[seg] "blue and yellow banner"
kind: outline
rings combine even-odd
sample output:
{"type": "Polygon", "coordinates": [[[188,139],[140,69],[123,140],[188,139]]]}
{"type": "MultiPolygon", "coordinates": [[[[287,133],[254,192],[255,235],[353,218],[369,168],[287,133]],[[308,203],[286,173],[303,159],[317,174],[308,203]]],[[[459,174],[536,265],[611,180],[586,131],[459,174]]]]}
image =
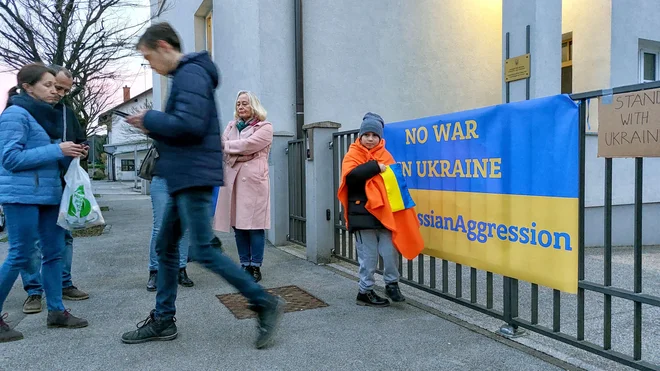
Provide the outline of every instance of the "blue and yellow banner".
{"type": "Polygon", "coordinates": [[[387,124],[384,130],[387,148],[400,166],[415,205],[425,243],[425,254],[571,293],[577,293],[578,228],[578,107],[567,95],[551,97],[494,106],[468,111],[387,124]]]}

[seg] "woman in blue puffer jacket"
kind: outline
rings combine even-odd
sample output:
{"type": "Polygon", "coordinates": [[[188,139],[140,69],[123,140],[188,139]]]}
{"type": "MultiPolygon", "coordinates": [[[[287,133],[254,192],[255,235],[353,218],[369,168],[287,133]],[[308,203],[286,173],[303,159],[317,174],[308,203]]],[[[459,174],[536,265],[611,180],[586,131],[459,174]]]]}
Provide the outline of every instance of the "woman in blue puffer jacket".
{"type": "MultiPolygon", "coordinates": [[[[47,327],[81,328],[87,326],[87,321],[73,316],[63,307],[61,277],[62,272],[61,255],[64,245],[64,230],[56,224],[62,193],[61,173],[63,164],[70,158],[81,156],[84,152],[83,146],[70,142],[61,142],[63,123],[53,106],[59,99],[55,86],[55,73],[43,65],[34,63],[24,66],[17,75],[18,85],[10,91],[7,107],[0,116],[0,200],[5,214],[9,244],[8,255],[0,270],[0,315],[4,303],[21,270],[27,268],[31,257],[35,252],[37,240],[41,240],[42,266],[42,278],[48,306],[47,327]]],[[[21,333],[10,328],[5,321],[6,315],[0,316],[0,342],[19,340],[24,337],[21,333]]]]}

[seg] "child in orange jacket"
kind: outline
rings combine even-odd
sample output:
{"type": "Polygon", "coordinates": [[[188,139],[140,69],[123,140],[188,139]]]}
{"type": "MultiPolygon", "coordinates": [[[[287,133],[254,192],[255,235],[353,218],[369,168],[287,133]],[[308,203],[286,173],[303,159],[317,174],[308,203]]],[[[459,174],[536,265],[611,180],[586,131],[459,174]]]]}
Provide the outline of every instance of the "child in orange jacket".
{"type": "Polygon", "coordinates": [[[415,257],[424,248],[417,219],[412,208],[393,213],[389,205],[384,182],[380,174],[386,170],[387,166],[396,163],[385,147],[385,142],[382,138],[384,125],[383,119],[379,115],[369,112],[364,116],[356,142],[351,145],[342,163],[342,178],[338,193],[338,197],[343,206],[348,229],[355,234],[359,265],[359,293],[356,300],[357,305],[385,307],[390,305],[390,301],[379,296],[373,291],[374,277],[379,255],[383,258],[384,270],[383,275],[386,286],[386,295],[394,302],[406,301],[398,286],[399,276],[396,260],[395,245],[406,257],[415,257]],[[406,239],[404,251],[402,249],[404,237],[406,239]]]}

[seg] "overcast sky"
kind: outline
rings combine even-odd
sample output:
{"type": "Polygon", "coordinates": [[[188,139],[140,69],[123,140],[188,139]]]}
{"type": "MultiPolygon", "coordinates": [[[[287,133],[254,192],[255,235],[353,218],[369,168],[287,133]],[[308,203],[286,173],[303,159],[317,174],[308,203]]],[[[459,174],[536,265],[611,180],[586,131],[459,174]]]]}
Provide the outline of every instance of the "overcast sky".
{"type": "MultiPolygon", "coordinates": [[[[148,68],[140,65],[147,62],[142,58],[131,58],[126,61],[126,78],[122,85],[127,85],[131,87],[131,96],[137,95],[152,86],[152,71],[148,68]]],[[[7,97],[7,91],[17,83],[15,73],[0,73],[0,111],[4,109],[7,97]]],[[[143,21],[149,19],[149,0],[138,0],[145,4],[145,7],[131,10],[129,16],[133,18],[137,22],[143,21]]],[[[116,103],[120,103],[122,98],[122,89],[120,88],[114,95],[116,103]]]]}

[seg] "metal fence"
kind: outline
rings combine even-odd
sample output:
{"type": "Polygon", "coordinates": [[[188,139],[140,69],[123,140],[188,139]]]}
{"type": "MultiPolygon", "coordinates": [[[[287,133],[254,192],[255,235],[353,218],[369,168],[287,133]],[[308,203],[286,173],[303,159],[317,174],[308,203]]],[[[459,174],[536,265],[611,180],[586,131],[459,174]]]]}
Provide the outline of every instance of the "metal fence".
{"type": "Polygon", "coordinates": [[[288,178],[289,190],[288,194],[289,202],[289,232],[286,238],[290,241],[304,246],[306,243],[306,179],[305,175],[306,145],[304,139],[293,140],[288,142],[287,152],[288,160],[288,178]]]}
{"type": "MultiPolygon", "coordinates": [[[[660,325],[656,326],[660,297],[643,291],[642,208],[642,182],[643,158],[635,158],[634,217],[634,246],[617,252],[621,258],[632,262],[632,272],[624,271],[629,264],[618,265],[613,281],[612,210],[612,159],[605,159],[604,209],[604,245],[602,249],[585,249],[585,154],[587,101],[602,96],[603,90],[570,96],[579,104],[579,164],[578,293],[574,295],[465,266],[449,261],[421,254],[414,260],[399,259],[400,282],[504,321],[500,334],[516,337],[526,329],[637,369],[648,370],[660,370],[659,354],[653,354],[652,361],[642,355],[642,349],[656,349],[657,335],[643,338],[643,326],[652,335],[660,330],[660,325]],[[613,314],[624,311],[632,304],[632,318],[626,318],[621,328],[613,329],[613,314]],[[624,345],[612,337],[613,331],[619,336],[632,327],[632,347],[624,345]],[[629,274],[635,283],[632,289],[624,287],[629,274]],[[588,327],[591,331],[585,331],[586,321],[598,321],[597,326],[588,327]],[[643,304],[645,308],[646,317],[642,317],[643,304]]],[[[333,254],[336,258],[357,264],[357,253],[352,235],[346,229],[341,204],[335,199],[335,237],[333,254]]],[[[338,189],[342,160],[350,145],[357,139],[358,130],[336,133],[333,138],[334,186],[338,189]]],[[[606,94],[626,93],[660,87],[660,82],[614,88],[606,94]]],[[[377,270],[382,274],[382,260],[377,270]]]]}

